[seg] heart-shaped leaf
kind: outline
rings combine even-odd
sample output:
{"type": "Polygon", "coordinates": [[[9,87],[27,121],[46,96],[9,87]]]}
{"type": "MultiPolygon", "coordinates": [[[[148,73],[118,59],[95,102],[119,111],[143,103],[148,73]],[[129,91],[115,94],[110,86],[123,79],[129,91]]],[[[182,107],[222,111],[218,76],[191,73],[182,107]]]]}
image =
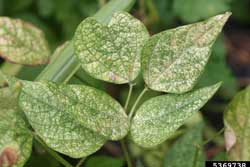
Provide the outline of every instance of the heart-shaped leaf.
{"type": "Polygon", "coordinates": [[[108,95],[101,91],[87,86],[79,85],[66,85],[64,84],[60,85],[50,82],[37,82],[21,81],[22,85],[22,89],[19,98],[19,105],[25,113],[30,123],[36,132],[45,142],[50,147],[60,152],[75,158],[86,156],[98,150],[104,143],[108,139],[117,140],[122,138],[127,134],[129,127],[129,121],[121,105],[108,95]]]}
{"type": "Polygon", "coordinates": [[[47,42],[44,37],[44,36],[43,32],[32,25],[19,19],[12,19],[5,17],[0,17],[0,56],[12,62],[20,64],[31,65],[36,65],[45,64],[47,63],[49,59],[50,53],[47,42]]]}
{"type": "Polygon", "coordinates": [[[224,119],[225,124],[226,128],[225,133],[225,140],[226,146],[228,153],[229,157],[228,155],[229,160],[234,160],[241,161],[250,160],[250,149],[249,145],[250,141],[250,88],[247,88],[237,94],[229,105],[227,111],[225,112],[224,119]]]}
{"type": "Polygon", "coordinates": [[[131,127],[131,136],[135,143],[141,146],[146,147],[152,147],[157,145],[165,141],[169,137],[184,123],[186,119],[190,117],[204,105],[214,94],[219,88],[220,84],[217,84],[212,86],[203,88],[198,90],[181,95],[169,94],[171,95],[162,95],[151,99],[142,104],[142,106],[137,110],[136,114],[132,120],[131,127]]]}
{"type": "Polygon", "coordinates": [[[74,38],[75,53],[79,59],[84,70],[85,70],[92,76],[98,79],[110,82],[119,84],[126,83],[133,81],[138,75],[140,70],[140,64],[141,50],[144,42],[148,39],[149,35],[144,25],[140,21],[136,19],[132,16],[127,13],[123,12],[118,12],[113,15],[111,20],[108,25],[104,25],[100,23],[91,17],[84,20],[79,26],[76,31],[74,38]]]}
{"type": "Polygon", "coordinates": [[[0,119],[1,117],[0,124],[0,166],[22,167],[30,156],[32,149],[32,136],[28,130],[28,126],[24,119],[24,115],[19,109],[17,104],[16,97],[12,94],[8,88],[3,88],[5,89],[0,89],[0,119]]]}
{"type": "Polygon", "coordinates": [[[202,136],[203,128],[204,127],[203,123],[198,123],[188,131],[187,130],[186,134],[176,141],[172,147],[168,150],[166,156],[165,155],[164,167],[200,167],[204,166],[205,157],[203,149],[203,140],[202,136]],[[195,154],[198,153],[197,155],[195,154]]]}
{"type": "Polygon", "coordinates": [[[162,91],[172,93],[183,93],[188,91],[192,89],[196,82],[198,78],[201,74],[208,60],[211,50],[212,45],[217,37],[226,21],[230,15],[230,13],[226,13],[222,15],[218,15],[207,20],[203,22],[198,23],[180,27],[175,29],[168,30],[155,35],[150,38],[146,43],[143,48],[142,53],[142,66],[144,79],[149,88],[158,91],[162,91]]]}

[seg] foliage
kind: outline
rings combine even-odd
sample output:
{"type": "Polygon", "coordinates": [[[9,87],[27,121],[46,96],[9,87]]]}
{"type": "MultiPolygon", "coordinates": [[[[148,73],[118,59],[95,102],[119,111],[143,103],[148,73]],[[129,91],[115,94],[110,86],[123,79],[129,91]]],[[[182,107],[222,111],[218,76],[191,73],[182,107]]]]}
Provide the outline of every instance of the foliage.
{"type": "Polygon", "coordinates": [[[29,157],[31,153],[32,149],[32,136],[28,130],[28,125],[23,114],[19,108],[16,101],[15,97],[8,88],[4,88],[0,90],[0,107],[1,105],[0,114],[1,119],[0,126],[0,134],[1,132],[0,141],[0,151],[1,149],[0,158],[0,166],[11,166],[16,167],[23,166],[29,157]]]}
{"type": "Polygon", "coordinates": [[[86,167],[122,167],[124,163],[124,161],[122,159],[114,158],[106,156],[92,156],[87,160],[86,165],[86,167]]]}
{"type": "Polygon", "coordinates": [[[229,105],[227,110],[225,113],[224,117],[225,127],[226,125],[225,138],[226,148],[228,152],[228,159],[231,160],[239,160],[243,161],[248,160],[250,159],[250,150],[248,146],[249,145],[250,133],[249,111],[250,105],[250,88],[246,88],[246,89],[240,92],[234,97],[232,101],[229,105]]]}
{"type": "Polygon", "coordinates": [[[203,127],[204,127],[203,123],[198,123],[183,136],[175,142],[173,146],[168,150],[166,156],[165,155],[164,167],[183,167],[181,166],[192,167],[196,166],[198,167],[203,166],[205,158],[204,152],[202,148],[203,142],[203,127]]]}
{"type": "MultiPolygon", "coordinates": [[[[1,120],[0,127],[1,134],[7,134],[0,137],[1,144],[0,153],[0,166],[7,164],[19,166],[23,166],[29,156],[32,146],[37,147],[32,142],[32,138],[43,146],[43,148],[62,164],[67,167],[74,166],[65,160],[60,154],[64,154],[71,160],[83,157],[77,166],[81,166],[84,158],[96,152],[109,140],[115,141],[120,139],[128,167],[132,166],[129,152],[126,148],[126,143],[133,142],[139,146],[148,147],[158,146],[171,138],[179,127],[185,124],[186,120],[205,105],[208,100],[213,96],[220,86],[219,84],[193,90],[208,61],[214,43],[231,13],[228,12],[212,17],[204,21],[164,31],[149,37],[148,31],[142,22],[125,12],[118,10],[128,10],[135,1],[112,0],[95,15],[82,21],[76,30],[73,39],[55,50],[54,55],[50,56],[46,41],[40,30],[19,20],[1,17],[0,22],[7,22],[6,26],[15,27],[14,32],[18,34],[13,38],[11,31],[0,31],[0,42],[6,45],[1,45],[1,52],[6,59],[15,58],[15,63],[22,64],[35,65],[50,61],[37,79],[33,76],[29,81],[11,76],[19,73],[20,68],[10,72],[6,70],[8,74],[0,73],[13,92],[7,95],[12,99],[10,103],[4,93],[1,99],[1,116],[5,120],[1,120]],[[102,81],[118,84],[128,83],[130,89],[124,107],[112,97],[106,93],[93,87],[102,88],[102,84],[98,85],[102,81]],[[130,99],[134,86],[141,71],[145,87],[132,104],[130,99]],[[144,102],[141,101],[149,89],[158,95],[144,102]],[[80,75],[78,84],[66,84],[70,79],[80,75]],[[17,158],[6,161],[5,155],[11,153],[17,158]],[[86,76],[94,80],[83,83],[86,76]],[[12,54],[5,54],[6,50],[12,54]],[[159,92],[163,92],[158,97],[159,92]]],[[[74,28],[81,17],[72,12],[78,4],[77,0],[72,3],[66,1],[62,3],[55,1],[38,1],[36,3],[40,17],[46,19],[52,16],[64,23],[64,30],[74,28]]],[[[86,160],[85,166],[120,166],[124,165],[124,159],[119,159],[95,155],[86,160]]],[[[175,150],[181,145],[185,145],[190,140],[200,143],[201,139],[201,132],[194,137],[194,130],[189,132],[172,147],[171,161],[176,158],[175,150]]],[[[97,5],[92,1],[89,8],[84,5],[84,15],[94,14],[97,5]]],[[[33,1],[28,0],[13,11],[19,11],[32,5],[33,1]]],[[[199,164],[204,158],[198,154],[192,162],[199,164]]],[[[193,146],[180,146],[187,152],[191,151],[193,156],[193,146]]],[[[137,161],[142,167],[143,162],[137,161]]]]}

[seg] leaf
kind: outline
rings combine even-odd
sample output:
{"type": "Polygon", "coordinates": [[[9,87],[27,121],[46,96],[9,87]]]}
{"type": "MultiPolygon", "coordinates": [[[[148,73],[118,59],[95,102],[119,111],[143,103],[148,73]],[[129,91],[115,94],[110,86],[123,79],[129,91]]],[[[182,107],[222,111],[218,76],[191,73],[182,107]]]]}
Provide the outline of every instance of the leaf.
{"type": "Polygon", "coordinates": [[[44,33],[29,23],[23,21],[19,19],[11,19],[7,17],[0,17],[0,55],[9,61],[20,64],[31,65],[35,65],[46,64],[49,59],[50,53],[47,42],[44,37],[44,33]]]}
{"type": "Polygon", "coordinates": [[[21,81],[22,85],[22,90],[19,96],[19,105],[25,113],[30,123],[37,133],[44,141],[48,146],[60,152],[75,158],[86,156],[98,150],[104,143],[108,139],[117,140],[122,138],[127,134],[129,127],[128,118],[120,104],[103,92],[87,86],[81,85],[60,85],[50,82],[37,82],[21,81]]]}
{"type": "Polygon", "coordinates": [[[173,9],[175,14],[180,17],[183,21],[188,22],[194,22],[198,21],[202,19],[205,19],[214,15],[216,15],[226,11],[230,9],[230,3],[228,3],[232,0],[175,0],[173,3],[173,9]]]}
{"type": "Polygon", "coordinates": [[[79,59],[82,66],[84,70],[94,77],[98,79],[118,84],[127,83],[133,81],[138,75],[140,71],[140,54],[142,46],[149,36],[147,31],[144,25],[140,21],[136,19],[132,16],[127,13],[123,12],[118,12],[113,15],[111,20],[108,25],[104,25],[95,20],[94,18],[90,17],[84,20],[79,26],[76,31],[74,38],[75,53],[79,59]]]}
{"type": "Polygon", "coordinates": [[[32,135],[29,133],[28,126],[24,119],[23,114],[19,109],[17,105],[16,98],[13,96],[8,88],[0,89],[0,119],[1,117],[0,126],[0,166],[22,167],[30,156],[32,149],[32,135]]]}
{"type": "Polygon", "coordinates": [[[196,81],[201,74],[208,60],[211,50],[212,45],[220,32],[223,26],[230,15],[230,13],[224,13],[226,14],[216,16],[209,19],[203,22],[198,23],[180,27],[175,29],[168,30],[155,35],[150,38],[146,43],[142,51],[142,66],[144,79],[149,88],[158,91],[173,93],[181,93],[186,92],[192,89],[196,82],[196,81]]]}
{"type": "Polygon", "coordinates": [[[176,141],[172,147],[167,151],[164,162],[164,167],[200,167],[204,166],[205,157],[203,149],[202,150],[203,144],[203,140],[202,136],[203,128],[203,123],[198,123],[198,124],[193,127],[193,128],[186,132],[186,134],[176,141]],[[198,153],[196,158],[195,155],[198,150],[198,153]]]}
{"type": "Polygon", "coordinates": [[[152,147],[162,143],[167,139],[190,117],[202,107],[214,94],[219,88],[220,84],[217,84],[212,86],[203,88],[198,90],[181,95],[169,94],[171,95],[162,95],[151,99],[145,102],[138,110],[136,114],[132,120],[131,127],[131,136],[135,143],[141,146],[146,147],[152,147]]]}
{"type": "Polygon", "coordinates": [[[86,167],[123,167],[124,163],[124,160],[116,158],[114,158],[106,156],[93,156],[89,158],[86,164],[86,167]]]}
{"type": "Polygon", "coordinates": [[[249,121],[250,113],[250,88],[246,88],[246,89],[238,93],[233,99],[229,105],[224,115],[224,123],[226,127],[225,136],[225,142],[227,147],[228,155],[229,160],[237,160],[239,161],[250,160],[250,149],[249,145],[250,141],[250,119],[249,121]]]}

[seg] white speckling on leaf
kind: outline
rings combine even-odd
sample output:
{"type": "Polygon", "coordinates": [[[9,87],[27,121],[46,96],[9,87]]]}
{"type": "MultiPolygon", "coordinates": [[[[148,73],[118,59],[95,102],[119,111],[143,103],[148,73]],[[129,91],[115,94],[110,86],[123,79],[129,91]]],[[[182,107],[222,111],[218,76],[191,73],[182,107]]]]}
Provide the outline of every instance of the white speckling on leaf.
{"type": "Polygon", "coordinates": [[[28,159],[31,153],[32,149],[32,136],[29,131],[28,126],[24,119],[24,116],[17,104],[16,96],[7,88],[2,88],[0,91],[0,119],[1,117],[0,126],[0,166],[3,167],[7,166],[16,167],[23,167],[25,163],[28,159]]]}
{"type": "Polygon", "coordinates": [[[140,66],[141,50],[144,43],[149,37],[147,30],[143,24],[138,20],[129,14],[124,12],[118,12],[113,15],[111,20],[108,25],[104,25],[98,22],[92,17],[85,19],[79,26],[76,31],[74,38],[74,45],[76,54],[79,59],[82,66],[85,71],[86,71],[92,76],[98,79],[118,84],[127,83],[133,81],[138,75],[140,71],[140,66]]]}
{"type": "Polygon", "coordinates": [[[129,123],[127,115],[119,103],[115,101],[112,97],[101,91],[84,85],[67,85],[63,84],[59,85],[52,82],[37,82],[21,81],[23,86],[19,98],[19,105],[26,115],[33,128],[36,132],[45,142],[48,146],[57,151],[72,157],[77,158],[89,155],[96,151],[109,139],[114,140],[118,140],[125,137],[129,129],[129,123]]]}
{"type": "Polygon", "coordinates": [[[201,74],[209,58],[212,46],[218,35],[221,31],[223,26],[227,20],[231,13],[226,13],[211,18],[205,21],[180,27],[162,32],[151,37],[146,43],[143,48],[142,53],[142,67],[144,79],[149,88],[157,91],[161,91],[171,93],[183,93],[188,91],[192,89],[196,82],[198,78],[201,74]]]}
{"type": "Polygon", "coordinates": [[[131,136],[134,142],[139,145],[143,147],[153,147],[163,142],[171,136],[185,121],[187,119],[200,109],[214,94],[219,88],[220,84],[217,84],[212,86],[199,89],[195,91],[180,95],[176,95],[172,94],[168,95],[162,95],[151,99],[142,104],[143,105],[139,108],[131,122],[131,136]]]}
{"type": "Polygon", "coordinates": [[[11,19],[7,17],[0,17],[0,56],[11,62],[19,64],[30,65],[37,65],[44,64],[48,63],[49,59],[50,53],[47,41],[45,39],[43,32],[32,25],[19,19],[11,19]]]}

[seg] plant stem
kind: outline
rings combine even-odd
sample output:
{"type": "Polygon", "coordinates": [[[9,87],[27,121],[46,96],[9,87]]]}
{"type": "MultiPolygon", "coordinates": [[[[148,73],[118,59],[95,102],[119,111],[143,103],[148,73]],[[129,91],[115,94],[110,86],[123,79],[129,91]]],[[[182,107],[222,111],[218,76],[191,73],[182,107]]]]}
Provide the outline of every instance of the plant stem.
{"type": "Polygon", "coordinates": [[[193,162],[193,167],[196,167],[197,166],[197,162],[198,156],[200,150],[200,146],[197,145],[196,148],[194,157],[193,162]]]}
{"type": "Polygon", "coordinates": [[[131,121],[132,118],[136,108],[138,104],[143,96],[148,90],[148,89],[149,88],[145,87],[138,97],[131,110],[129,114],[129,118],[131,121]]]}
{"type": "Polygon", "coordinates": [[[223,128],[212,137],[208,139],[204,142],[203,141],[202,146],[198,145],[196,147],[195,155],[194,156],[193,167],[196,167],[197,163],[198,155],[200,150],[203,145],[205,145],[217,137],[222,133],[223,133],[225,128],[223,128]]]}
{"type": "Polygon", "coordinates": [[[217,137],[222,133],[224,132],[225,128],[224,126],[220,131],[219,131],[212,137],[203,142],[203,145],[205,145],[209,143],[211,141],[217,137]]]}
{"type": "Polygon", "coordinates": [[[129,84],[129,90],[128,95],[126,100],[125,107],[124,108],[126,112],[128,112],[127,109],[128,109],[128,105],[130,100],[133,89],[133,84],[129,84]]]}
{"type": "Polygon", "coordinates": [[[122,148],[122,149],[124,153],[127,164],[127,167],[132,167],[132,162],[130,157],[129,154],[128,150],[126,146],[125,141],[123,138],[121,141],[120,139],[120,141],[122,148]]]}
{"type": "Polygon", "coordinates": [[[81,166],[85,160],[87,158],[85,157],[81,158],[81,159],[75,167],[81,167],[81,166]]]}
{"type": "Polygon", "coordinates": [[[32,133],[35,139],[42,145],[45,150],[59,162],[66,167],[73,167],[72,165],[63,158],[56,152],[49,148],[42,140],[41,138],[40,140],[40,137],[34,133],[32,133]]]}

